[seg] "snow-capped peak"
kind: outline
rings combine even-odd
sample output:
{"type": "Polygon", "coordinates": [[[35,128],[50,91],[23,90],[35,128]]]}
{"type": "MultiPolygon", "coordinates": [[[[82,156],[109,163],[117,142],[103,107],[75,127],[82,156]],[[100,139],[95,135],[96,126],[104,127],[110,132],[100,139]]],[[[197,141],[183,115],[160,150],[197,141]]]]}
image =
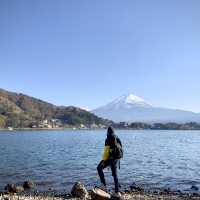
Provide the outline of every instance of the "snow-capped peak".
{"type": "Polygon", "coordinates": [[[172,122],[183,123],[191,121],[198,122],[200,122],[200,116],[199,114],[186,111],[171,109],[164,108],[153,106],[141,98],[132,94],[127,94],[129,95],[124,95],[107,104],[96,109],[92,111],[92,112],[98,116],[103,118],[112,120],[115,122],[135,122],[156,123],[163,123],[172,122]]]}
{"type": "Polygon", "coordinates": [[[126,103],[133,104],[143,102],[145,102],[143,99],[135,95],[131,94],[130,93],[127,97],[126,95],[125,102],[126,103]]]}
{"type": "Polygon", "coordinates": [[[132,94],[127,94],[129,95],[124,95],[119,97],[113,101],[103,107],[106,108],[112,108],[116,109],[121,108],[129,108],[138,106],[141,107],[151,107],[151,105],[145,102],[145,100],[137,96],[132,94]]]}

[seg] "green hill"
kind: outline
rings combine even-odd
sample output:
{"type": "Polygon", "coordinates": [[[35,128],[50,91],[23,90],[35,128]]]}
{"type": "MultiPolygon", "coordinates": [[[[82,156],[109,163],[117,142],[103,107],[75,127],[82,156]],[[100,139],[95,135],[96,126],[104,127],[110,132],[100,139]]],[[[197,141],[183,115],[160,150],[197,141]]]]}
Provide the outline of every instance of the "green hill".
{"type": "Polygon", "coordinates": [[[79,126],[86,127],[90,127],[107,126],[110,122],[110,121],[100,118],[93,114],[83,109],[71,106],[66,107],[64,106],[56,106],[52,104],[33,97],[32,97],[19,93],[10,92],[2,89],[0,89],[0,127],[3,128],[11,126],[15,128],[36,127],[49,127],[53,126],[66,127],[70,127],[74,126],[81,127],[79,126]]]}

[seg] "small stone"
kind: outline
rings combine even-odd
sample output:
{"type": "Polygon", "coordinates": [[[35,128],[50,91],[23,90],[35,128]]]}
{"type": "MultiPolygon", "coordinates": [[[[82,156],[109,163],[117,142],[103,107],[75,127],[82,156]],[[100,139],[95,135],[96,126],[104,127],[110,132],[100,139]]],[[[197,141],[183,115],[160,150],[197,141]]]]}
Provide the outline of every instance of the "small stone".
{"type": "Polygon", "coordinates": [[[194,192],[193,194],[192,192],[192,196],[195,197],[199,197],[199,194],[194,192]]]}
{"type": "Polygon", "coordinates": [[[140,192],[145,190],[141,187],[136,185],[132,185],[131,187],[130,185],[130,189],[134,191],[140,191],[140,192]]]}
{"type": "Polygon", "coordinates": [[[166,188],[168,189],[164,189],[163,192],[167,194],[169,194],[171,192],[170,188],[166,188]]]}
{"type": "Polygon", "coordinates": [[[35,187],[35,185],[33,181],[26,181],[23,183],[23,187],[26,191],[26,189],[31,189],[35,187]]]}
{"type": "Polygon", "coordinates": [[[79,182],[76,182],[72,188],[71,193],[74,197],[77,197],[85,199],[88,197],[88,193],[87,190],[83,184],[79,182]]]}
{"type": "Polygon", "coordinates": [[[191,190],[193,190],[198,191],[199,189],[197,186],[193,185],[191,186],[191,190]]]}

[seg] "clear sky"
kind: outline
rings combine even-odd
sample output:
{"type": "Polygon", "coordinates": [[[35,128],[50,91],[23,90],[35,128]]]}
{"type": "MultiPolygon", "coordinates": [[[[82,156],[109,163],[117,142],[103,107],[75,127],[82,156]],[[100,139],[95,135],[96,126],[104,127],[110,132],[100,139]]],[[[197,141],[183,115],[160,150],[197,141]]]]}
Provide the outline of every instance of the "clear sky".
{"type": "Polygon", "coordinates": [[[200,0],[128,0],[124,1],[118,0],[0,0],[0,87],[8,90],[25,93],[42,99],[58,105],[73,105],[92,109],[106,103],[123,94],[130,93],[140,96],[153,105],[184,109],[200,112],[200,0]]]}

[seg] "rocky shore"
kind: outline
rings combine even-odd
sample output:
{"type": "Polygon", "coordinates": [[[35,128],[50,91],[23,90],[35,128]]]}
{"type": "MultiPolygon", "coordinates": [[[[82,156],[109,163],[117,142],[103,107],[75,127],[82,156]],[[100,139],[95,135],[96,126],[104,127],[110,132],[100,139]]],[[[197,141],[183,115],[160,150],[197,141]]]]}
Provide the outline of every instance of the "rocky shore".
{"type": "Polygon", "coordinates": [[[151,192],[145,191],[142,187],[135,185],[130,186],[130,188],[125,190],[121,192],[121,197],[119,198],[115,197],[99,188],[94,188],[88,191],[83,184],[79,182],[75,183],[72,189],[71,188],[71,193],[61,194],[55,194],[48,192],[44,193],[40,193],[36,192],[35,188],[36,186],[33,182],[29,181],[25,181],[22,186],[11,184],[6,185],[5,189],[6,190],[0,193],[0,200],[66,200],[82,200],[80,199],[87,200],[107,200],[111,199],[115,200],[119,199],[124,200],[200,200],[200,195],[197,187],[193,186],[194,192],[192,193],[183,193],[180,191],[172,191],[169,189],[165,189],[161,191],[155,191],[151,192]]]}

